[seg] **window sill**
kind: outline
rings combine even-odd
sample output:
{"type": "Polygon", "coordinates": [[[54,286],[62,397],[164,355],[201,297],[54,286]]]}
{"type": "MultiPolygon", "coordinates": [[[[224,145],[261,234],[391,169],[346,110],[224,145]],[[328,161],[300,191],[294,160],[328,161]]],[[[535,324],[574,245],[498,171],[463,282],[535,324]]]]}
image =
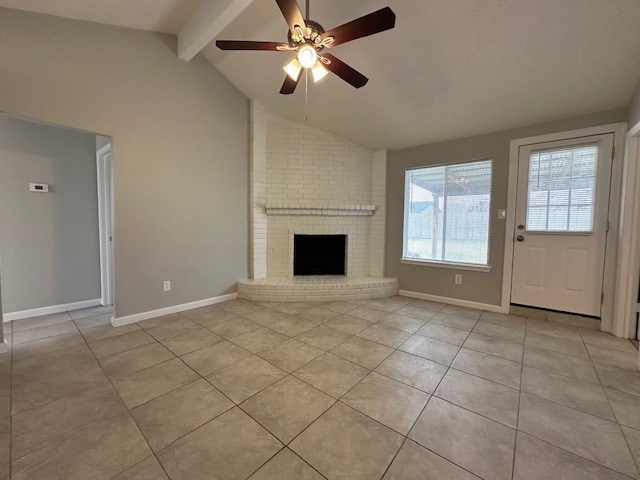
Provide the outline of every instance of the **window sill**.
{"type": "Polygon", "coordinates": [[[431,267],[442,268],[457,270],[475,271],[484,272],[490,272],[492,267],[488,265],[486,266],[461,263],[447,262],[442,262],[430,260],[411,259],[407,258],[401,258],[400,261],[403,264],[415,265],[431,267]]]}

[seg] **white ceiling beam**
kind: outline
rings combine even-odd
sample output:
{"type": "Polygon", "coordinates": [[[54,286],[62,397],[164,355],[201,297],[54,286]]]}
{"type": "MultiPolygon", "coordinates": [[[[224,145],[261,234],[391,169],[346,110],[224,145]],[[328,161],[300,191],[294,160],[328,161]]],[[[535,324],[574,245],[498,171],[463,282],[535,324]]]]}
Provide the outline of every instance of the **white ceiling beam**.
{"type": "Polygon", "coordinates": [[[194,14],[178,35],[178,55],[180,59],[187,61],[191,60],[197,54],[208,44],[242,12],[251,4],[253,0],[206,0],[194,14]]]}

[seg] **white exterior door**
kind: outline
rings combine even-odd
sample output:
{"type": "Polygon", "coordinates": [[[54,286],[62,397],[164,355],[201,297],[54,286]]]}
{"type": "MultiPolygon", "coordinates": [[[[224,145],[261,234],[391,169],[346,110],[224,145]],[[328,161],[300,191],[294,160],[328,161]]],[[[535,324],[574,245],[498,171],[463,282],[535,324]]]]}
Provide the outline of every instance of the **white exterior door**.
{"type": "Polygon", "coordinates": [[[519,153],[517,199],[515,224],[511,303],[599,317],[601,312],[613,146],[613,133],[542,144],[522,146],[519,153]]]}

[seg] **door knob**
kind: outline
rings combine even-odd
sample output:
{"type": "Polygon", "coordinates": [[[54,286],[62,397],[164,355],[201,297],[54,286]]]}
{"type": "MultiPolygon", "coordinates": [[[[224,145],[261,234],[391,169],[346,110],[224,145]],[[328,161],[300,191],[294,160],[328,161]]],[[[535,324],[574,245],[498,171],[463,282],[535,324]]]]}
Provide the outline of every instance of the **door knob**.
{"type": "Polygon", "coordinates": [[[522,235],[518,235],[516,238],[516,240],[520,242],[524,241],[525,237],[522,235]]]}

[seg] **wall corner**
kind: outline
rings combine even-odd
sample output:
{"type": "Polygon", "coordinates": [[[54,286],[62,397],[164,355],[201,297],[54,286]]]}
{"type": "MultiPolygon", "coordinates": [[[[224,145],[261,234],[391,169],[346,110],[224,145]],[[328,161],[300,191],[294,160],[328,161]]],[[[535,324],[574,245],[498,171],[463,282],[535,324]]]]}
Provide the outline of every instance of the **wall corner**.
{"type": "Polygon", "coordinates": [[[387,164],[387,149],[379,149],[373,152],[371,184],[371,203],[376,206],[376,210],[371,219],[370,230],[370,275],[374,277],[385,277],[385,272],[386,260],[385,256],[386,248],[386,196],[387,184],[386,180],[387,164]]]}
{"type": "Polygon", "coordinates": [[[267,217],[265,209],[267,196],[266,172],[267,145],[266,147],[267,124],[266,113],[263,107],[255,101],[251,101],[250,112],[250,167],[249,171],[250,179],[249,207],[250,213],[250,247],[249,270],[251,279],[258,279],[267,277],[267,217]]]}

